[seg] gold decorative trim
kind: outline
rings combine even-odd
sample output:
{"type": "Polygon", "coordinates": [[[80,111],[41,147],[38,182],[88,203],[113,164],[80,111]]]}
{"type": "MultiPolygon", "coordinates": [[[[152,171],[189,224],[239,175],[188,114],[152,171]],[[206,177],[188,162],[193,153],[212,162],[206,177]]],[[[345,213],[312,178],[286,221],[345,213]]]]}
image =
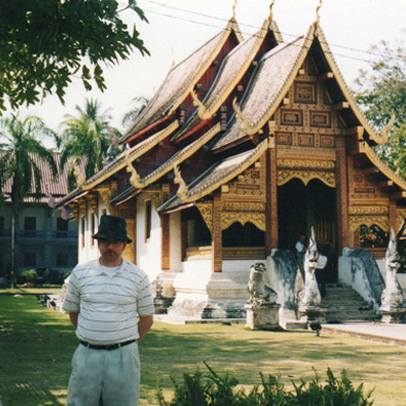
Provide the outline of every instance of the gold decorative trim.
{"type": "Polygon", "coordinates": [[[221,212],[221,229],[224,230],[231,226],[234,223],[238,222],[244,226],[248,222],[250,222],[263,232],[266,228],[265,213],[245,212],[221,212]]]}
{"type": "Polygon", "coordinates": [[[303,182],[305,186],[313,179],[318,179],[329,187],[335,188],[336,186],[335,173],[331,172],[321,171],[309,171],[305,172],[301,170],[296,170],[284,169],[282,170],[278,170],[278,186],[284,185],[291,180],[295,178],[299,179],[303,182]]]}
{"type": "Polygon", "coordinates": [[[174,167],[190,157],[199,149],[203,146],[209,141],[217,134],[221,131],[221,123],[218,123],[205,133],[205,134],[189,145],[183,149],[173,157],[167,161],[155,170],[145,177],[139,180],[136,184],[132,183],[133,186],[137,188],[144,188],[154,182],[167,173],[174,169],[174,167]]]}
{"type": "Polygon", "coordinates": [[[98,197],[97,193],[89,193],[87,196],[90,206],[92,210],[95,215],[98,215],[98,197]]]}
{"type": "Polygon", "coordinates": [[[335,168],[335,162],[331,161],[318,160],[318,161],[313,160],[293,159],[287,159],[281,158],[277,160],[278,169],[302,169],[321,170],[334,172],[335,168]]]}
{"type": "Polygon", "coordinates": [[[397,184],[401,189],[406,190],[406,181],[389,168],[376,154],[372,149],[373,148],[369,147],[365,142],[364,149],[365,153],[372,163],[374,165],[388,178],[397,184]]]}
{"type": "Polygon", "coordinates": [[[213,206],[211,202],[207,203],[199,203],[195,205],[198,209],[208,228],[211,233],[213,229],[213,206]]]}
{"type": "Polygon", "coordinates": [[[223,203],[222,210],[225,211],[237,211],[244,212],[242,211],[253,212],[265,212],[265,203],[255,202],[249,202],[251,203],[243,202],[232,202],[224,201],[223,203]]]}
{"type": "Polygon", "coordinates": [[[233,75],[232,79],[228,81],[229,82],[222,86],[222,90],[211,104],[207,106],[205,106],[199,101],[196,102],[199,103],[199,109],[198,114],[201,119],[206,119],[212,117],[214,113],[218,110],[230,94],[230,93],[239,83],[254,59],[258,52],[269,29],[270,22],[267,18],[264,22],[260,30],[255,34],[255,42],[251,50],[240,67],[237,73],[233,75]],[[200,108],[200,102],[203,105],[200,108]]]}
{"type": "Polygon", "coordinates": [[[388,206],[369,206],[365,205],[367,206],[350,206],[349,209],[349,215],[377,215],[388,214],[388,206]]]}
{"type": "Polygon", "coordinates": [[[199,199],[212,192],[219,187],[228,182],[243,172],[257,160],[258,160],[263,153],[267,150],[268,146],[268,138],[259,144],[248,156],[245,161],[241,162],[237,168],[235,167],[231,168],[224,176],[223,178],[216,181],[204,188],[199,188],[195,191],[192,190],[183,195],[181,201],[184,203],[193,202],[199,199]]]}
{"type": "Polygon", "coordinates": [[[387,216],[378,216],[372,215],[374,216],[365,215],[367,216],[349,216],[349,227],[351,232],[356,232],[362,224],[368,227],[375,225],[379,226],[384,232],[389,232],[389,221],[387,216]]]}
{"type": "Polygon", "coordinates": [[[318,37],[319,41],[325,57],[338,84],[342,92],[343,92],[344,98],[349,104],[353,112],[361,124],[366,130],[369,134],[371,139],[378,144],[382,144],[386,142],[386,140],[382,135],[377,133],[372,127],[361,110],[358,106],[353,97],[352,92],[346,83],[340,71],[326,40],[324,33],[319,25],[315,26],[314,36],[318,37]]]}
{"type": "Polygon", "coordinates": [[[179,127],[179,122],[177,120],[164,129],[128,150],[124,152],[112,163],[110,168],[100,177],[93,177],[83,184],[81,188],[83,190],[89,190],[111,177],[111,176],[127,166],[129,162],[133,162],[133,161],[147,152],[157,145],[158,143],[162,141],[169,135],[179,127]]]}
{"type": "Polygon", "coordinates": [[[173,105],[167,115],[169,116],[173,114],[189,94],[193,91],[194,87],[203,74],[203,73],[207,71],[212,64],[215,58],[218,54],[224,45],[231,32],[234,31],[239,41],[242,42],[242,36],[235,19],[231,18],[228,23],[226,27],[222,32],[221,37],[218,42],[216,47],[212,51],[210,56],[208,56],[205,64],[203,64],[199,71],[196,71],[195,74],[183,93],[173,105]]]}
{"type": "Polygon", "coordinates": [[[82,218],[82,216],[86,216],[87,212],[87,202],[86,198],[80,198],[82,199],[78,199],[77,203],[78,203],[79,210],[79,214],[82,218]]]}
{"type": "Polygon", "coordinates": [[[179,184],[179,187],[176,193],[179,199],[183,201],[183,197],[188,193],[188,188],[186,184],[181,175],[181,172],[177,164],[174,167],[174,177],[175,175],[174,182],[175,184],[179,184]]]}
{"type": "Polygon", "coordinates": [[[397,208],[396,211],[396,226],[397,230],[396,230],[398,233],[402,225],[406,218],[406,208],[397,208]]]}
{"type": "Polygon", "coordinates": [[[75,202],[71,202],[73,203],[68,203],[67,205],[70,209],[74,217],[75,221],[79,221],[80,215],[79,207],[77,203],[75,202]]]}

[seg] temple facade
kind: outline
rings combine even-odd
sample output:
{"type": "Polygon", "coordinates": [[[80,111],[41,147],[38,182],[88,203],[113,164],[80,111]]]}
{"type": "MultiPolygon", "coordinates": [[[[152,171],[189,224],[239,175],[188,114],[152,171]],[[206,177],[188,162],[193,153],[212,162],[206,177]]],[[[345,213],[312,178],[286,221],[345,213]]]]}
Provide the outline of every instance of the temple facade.
{"type": "Polygon", "coordinates": [[[123,216],[127,219],[129,234],[135,243],[127,246],[126,257],[144,269],[155,283],[158,296],[173,301],[172,308],[185,316],[222,317],[233,312],[237,316],[248,296],[246,287],[251,263],[266,262],[274,249],[292,249],[299,234],[309,235],[312,226],[315,230],[317,242],[329,248],[329,281],[340,281],[339,258],[344,247],[365,248],[377,259],[384,257],[390,228],[399,229],[406,215],[406,182],[387,167],[377,156],[372,147],[385,143],[389,126],[379,133],[370,125],[357,105],[336,64],[317,19],[304,35],[290,42],[284,41],[271,14],[256,34],[244,40],[234,18],[215,36],[183,61],[172,68],[159,89],[122,139],[124,150],[115,160],[58,202],[57,206],[69,206],[79,223],[79,262],[97,257],[97,249],[91,237],[103,212],[123,216]]]}

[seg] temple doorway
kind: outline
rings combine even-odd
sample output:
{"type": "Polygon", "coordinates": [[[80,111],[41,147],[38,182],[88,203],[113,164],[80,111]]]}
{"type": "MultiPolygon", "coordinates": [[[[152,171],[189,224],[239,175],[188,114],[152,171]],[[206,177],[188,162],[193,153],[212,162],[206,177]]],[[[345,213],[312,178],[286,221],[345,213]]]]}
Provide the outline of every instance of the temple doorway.
{"type": "Polygon", "coordinates": [[[336,228],[336,189],[327,186],[317,178],[311,181],[305,186],[301,180],[296,178],[283,185],[278,187],[278,216],[279,238],[279,247],[293,249],[300,234],[304,234],[308,240],[313,225],[315,229],[317,243],[328,251],[330,264],[329,281],[333,282],[337,279],[336,262],[336,249],[337,245],[336,228]]]}

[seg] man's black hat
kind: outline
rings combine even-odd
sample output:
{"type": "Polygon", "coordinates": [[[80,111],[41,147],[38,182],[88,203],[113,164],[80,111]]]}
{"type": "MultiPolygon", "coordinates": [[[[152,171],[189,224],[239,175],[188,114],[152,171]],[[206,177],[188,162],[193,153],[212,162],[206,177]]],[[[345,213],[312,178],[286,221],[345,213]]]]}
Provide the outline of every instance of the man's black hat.
{"type": "Polygon", "coordinates": [[[96,239],[114,239],[120,241],[125,241],[130,244],[132,241],[127,235],[127,226],[125,218],[117,216],[106,215],[102,215],[99,226],[98,232],[94,235],[92,237],[96,239]]]}

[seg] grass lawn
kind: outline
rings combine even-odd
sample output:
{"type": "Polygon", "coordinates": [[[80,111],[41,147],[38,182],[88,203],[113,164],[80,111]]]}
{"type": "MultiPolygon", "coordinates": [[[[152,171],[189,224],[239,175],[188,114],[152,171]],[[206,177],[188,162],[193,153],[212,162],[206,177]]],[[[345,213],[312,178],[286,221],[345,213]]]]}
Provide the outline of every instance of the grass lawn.
{"type": "MultiPolygon", "coordinates": [[[[373,395],[376,405],[404,406],[406,402],[406,348],[374,343],[346,337],[341,337],[324,334],[320,337],[310,332],[256,332],[245,330],[242,325],[196,325],[178,326],[156,323],[140,347],[143,369],[140,405],[154,405],[157,382],[164,388],[164,393],[169,395],[173,385],[170,377],[180,380],[184,371],[194,372],[196,368],[205,369],[203,361],[208,362],[217,373],[229,372],[245,385],[251,385],[260,382],[259,373],[278,375],[288,386],[292,379],[297,382],[302,378],[311,378],[314,374],[313,367],[323,379],[329,366],[337,377],[342,369],[346,369],[355,385],[364,381],[366,389],[376,388],[373,395]]],[[[71,357],[77,345],[77,341],[67,315],[38,306],[35,296],[16,297],[0,295],[0,397],[4,406],[27,406],[64,405],[66,401],[66,388],[69,377],[71,357]]]]}

